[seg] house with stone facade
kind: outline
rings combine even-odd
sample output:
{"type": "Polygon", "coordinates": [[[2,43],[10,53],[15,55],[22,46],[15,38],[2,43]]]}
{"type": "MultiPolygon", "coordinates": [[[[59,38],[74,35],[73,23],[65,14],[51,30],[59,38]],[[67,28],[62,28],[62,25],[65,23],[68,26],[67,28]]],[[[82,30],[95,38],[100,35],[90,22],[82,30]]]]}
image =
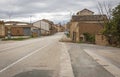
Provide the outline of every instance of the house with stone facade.
{"type": "Polygon", "coordinates": [[[56,27],[57,32],[64,32],[65,30],[65,25],[57,24],[55,24],[55,29],[56,27]]]}
{"type": "Polygon", "coordinates": [[[100,31],[103,30],[104,26],[104,23],[107,22],[107,16],[105,15],[95,15],[94,12],[91,11],[87,9],[84,9],[76,13],[76,15],[73,15],[71,21],[69,23],[69,27],[70,37],[74,43],[75,42],[85,41],[86,39],[84,35],[84,33],[88,33],[92,35],[96,35],[102,32],[100,31]]]}

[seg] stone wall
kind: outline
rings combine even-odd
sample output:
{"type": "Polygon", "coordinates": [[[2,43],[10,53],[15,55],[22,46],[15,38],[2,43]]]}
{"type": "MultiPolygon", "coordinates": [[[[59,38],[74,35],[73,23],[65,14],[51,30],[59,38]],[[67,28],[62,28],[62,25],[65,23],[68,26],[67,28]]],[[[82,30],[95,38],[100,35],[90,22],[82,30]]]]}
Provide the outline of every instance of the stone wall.
{"type": "Polygon", "coordinates": [[[0,22],[0,37],[4,37],[5,35],[5,31],[4,24],[1,24],[0,22]]]}
{"type": "Polygon", "coordinates": [[[102,26],[96,23],[79,23],[79,28],[80,26],[79,31],[80,34],[86,33],[89,33],[94,35],[100,33],[103,28],[102,26]]]}
{"type": "Polygon", "coordinates": [[[95,43],[98,45],[105,45],[103,46],[109,45],[107,41],[107,38],[105,36],[101,34],[97,34],[96,36],[95,34],[95,43]]]}
{"type": "Polygon", "coordinates": [[[79,42],[79,31],[78,22],[71,22],[70,27],[70,38],[71,38],[73,42],[79,42]]]}

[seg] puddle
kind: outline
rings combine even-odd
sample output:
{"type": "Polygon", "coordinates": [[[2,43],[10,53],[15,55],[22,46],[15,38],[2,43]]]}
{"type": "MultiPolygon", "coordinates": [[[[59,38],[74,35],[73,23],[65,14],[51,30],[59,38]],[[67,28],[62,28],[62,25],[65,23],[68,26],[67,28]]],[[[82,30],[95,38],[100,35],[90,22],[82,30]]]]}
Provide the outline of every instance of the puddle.
{"type": "Polygon", "coordinates": [[[12,77],[52,77],[53,75],[53,70],[34,70],[30,71],[24,72],[18,74],[12,77]]]}

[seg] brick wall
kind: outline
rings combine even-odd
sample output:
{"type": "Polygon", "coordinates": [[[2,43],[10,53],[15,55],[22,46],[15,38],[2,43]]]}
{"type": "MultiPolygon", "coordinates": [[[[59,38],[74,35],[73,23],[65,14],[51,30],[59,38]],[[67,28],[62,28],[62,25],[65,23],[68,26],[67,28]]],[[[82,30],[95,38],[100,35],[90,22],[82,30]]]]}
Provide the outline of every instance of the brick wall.
{"type": "Polygon", "coordinates": [[[21,27],[12,27],[11,30],[11,34],[14,36],[20,36],[24,35],[23,30],[23,28],[21,27]]]}
{"type": "MultiPolygon", "coordinates": [[[[23,36],[24,34],[23,28],[21,27],[11,27],[10,29],[12,37],[13,36],[23,36]]],[[[8,27],[5,27],[5,33],[7,36],[8,31],[8,27]]]]}

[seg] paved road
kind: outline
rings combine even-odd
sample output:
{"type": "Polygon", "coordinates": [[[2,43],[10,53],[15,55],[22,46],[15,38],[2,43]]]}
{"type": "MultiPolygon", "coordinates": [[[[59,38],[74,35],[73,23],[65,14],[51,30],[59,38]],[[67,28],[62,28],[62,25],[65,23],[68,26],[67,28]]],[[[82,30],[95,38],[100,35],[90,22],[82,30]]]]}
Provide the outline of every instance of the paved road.
{"type": "Polygon", "coordinates": [[[58,33],[54,35],[41,38],[32,39],[23,41],[10,43],[4,44],[0,44],[0,77],[75,77],[116,77],[114,76],[119,77],[120,71],[120,49],[118,48],[107,47],[94,45],[86,44],[79,44],[67,43],[63,43],[59,42],[59,41],[63,35],[63,33],[58,33]],[[71,63],[72,61],[72,65],[71,67],[71,63]],[[71,57],[71,62],[70,60],[71,57]],[[69,55],[68,53],[69,51],[69,55]]]}
{"type": "Polygon", "coordinates": [[[41,38],[27,40],[19,42],[10,43],[6,44],[1,44],[0,47],[0,77],[58,77],[59,73],[60,65],[60,57],[61,45],[58,41],[62,36],[62,34],[60,33],[57,34],[52,36],[49,36],[41,38]]]}
{"type": "Polygon", "coordinates": [[[120,77],[120,50],[119,48],[108,47],[104,46],[100,46],[88,44],[77,44],[67,43],[67,45],[71,58],[73,69],[73,70],[75,77],[120,77]]]}
{"type": "Polygon", "coordinates": [[[3,44],[1,45],[6,44],[17,42],[18,41],[4,41],[0,40],[0,45],[3,44]]]}

